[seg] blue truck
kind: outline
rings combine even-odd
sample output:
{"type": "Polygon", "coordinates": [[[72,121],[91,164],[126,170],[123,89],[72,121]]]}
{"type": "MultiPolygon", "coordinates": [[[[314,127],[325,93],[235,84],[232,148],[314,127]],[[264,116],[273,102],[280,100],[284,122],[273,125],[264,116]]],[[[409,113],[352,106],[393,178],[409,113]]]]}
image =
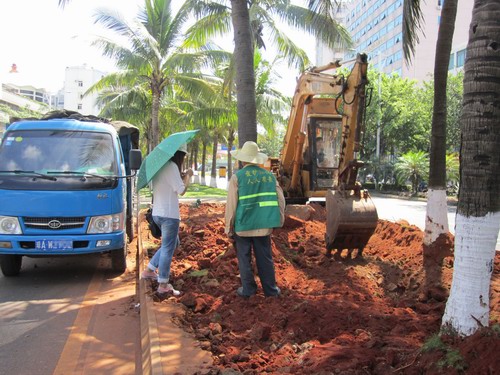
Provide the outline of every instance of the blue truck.
{"type": "Polygon", "coordinates": [[[2,137],[0,148],[0,267],[4,276],[15,276],[20,273],[23,257],[44,257],[96,253],[110,253],[111,267],[115,272],[123,272],[126,268],[127,247],[136,232],[138,206],[134,172],[141,167],[142,155],[138,148],[139,129],[129,123],[66,113],[60,116],[56,113],[39,120],[22,120],[11,123],[2,137]]]}

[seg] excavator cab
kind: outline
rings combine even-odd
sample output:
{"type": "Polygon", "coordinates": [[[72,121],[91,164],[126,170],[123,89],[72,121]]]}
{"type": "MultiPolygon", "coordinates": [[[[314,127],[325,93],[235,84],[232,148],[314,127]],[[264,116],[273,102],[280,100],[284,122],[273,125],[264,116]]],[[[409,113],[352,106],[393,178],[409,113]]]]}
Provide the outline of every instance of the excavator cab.
{"type": "Polygon", "coordinates": [[[310,184],[309,189],[313,191],[323,191],[336,187],[338,178],[338,170],[340,163],[342,136],[342,120],[341,116],[316,116],[310,118],[308,135],[311,155],[310,157],[311,161],[310,165],[311,173],[310,184]]]}

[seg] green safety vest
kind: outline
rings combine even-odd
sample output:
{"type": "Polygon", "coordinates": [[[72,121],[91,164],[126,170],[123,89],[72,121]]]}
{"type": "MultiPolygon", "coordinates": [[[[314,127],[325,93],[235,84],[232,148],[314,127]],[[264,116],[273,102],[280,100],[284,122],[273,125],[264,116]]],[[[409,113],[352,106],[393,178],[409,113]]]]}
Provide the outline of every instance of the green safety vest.
{"type": "Polygon", "coordinates": [[[281,218],[276,189],[276,179],[272,173],[255,165],[247,165],[236,173],[238,184],[238,201],[234,226],[236,232],[258,229],[271,228],[279,227],[281,223],[281,218]]]}

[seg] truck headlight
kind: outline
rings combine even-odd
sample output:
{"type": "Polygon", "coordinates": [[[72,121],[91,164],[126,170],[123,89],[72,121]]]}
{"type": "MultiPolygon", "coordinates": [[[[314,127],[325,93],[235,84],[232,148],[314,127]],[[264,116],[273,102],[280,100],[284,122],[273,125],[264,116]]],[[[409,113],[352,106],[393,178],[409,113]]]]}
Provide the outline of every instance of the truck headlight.
{"type": "Polygon", "coordinates": [[[89,226],[87,232],[89,234],[95,234],[110,233],[123,230],[124,228],[124,213],[110,215],[96,216],[91,218],[89,226]]]}
{"type": "Polygon", "coordinates": [[[0,216],[0,234],[22,234],[21,226],[17,217],[4,216],[0,216]]]}

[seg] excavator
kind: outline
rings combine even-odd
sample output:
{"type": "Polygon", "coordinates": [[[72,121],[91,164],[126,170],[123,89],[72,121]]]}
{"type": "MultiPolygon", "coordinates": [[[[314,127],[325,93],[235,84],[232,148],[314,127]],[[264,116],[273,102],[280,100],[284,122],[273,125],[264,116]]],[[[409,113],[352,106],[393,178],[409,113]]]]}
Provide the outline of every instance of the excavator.
{"type": "Polygon", "coordinates": [[[327,215],[325,239],[327,255],[331,255],[332,251],[336,251],[336,256],[341,257],[342,251],[347,249],[349,259],[354,250],[358,250],[355,256],[360,257],[377,224],[378,216],[375,206],[367,190],[362,189],[361,184],[357,181],[358,171],[365,164],[358,159],[363,131],[363,118],[368,101],[367,58],[366,54],[358,54],[351,70],[347,77],[338,72],[342,64],[338,61],[307,70],[299,77],[294,95],[283,147],[279,158],[271,161],[270,169],[275,173],[284,192],[287,204],[305,204],[313,198],[324,198],[327,215]],[[334,74],[324,73],[328,70],[334,70],[334,74]]]}

